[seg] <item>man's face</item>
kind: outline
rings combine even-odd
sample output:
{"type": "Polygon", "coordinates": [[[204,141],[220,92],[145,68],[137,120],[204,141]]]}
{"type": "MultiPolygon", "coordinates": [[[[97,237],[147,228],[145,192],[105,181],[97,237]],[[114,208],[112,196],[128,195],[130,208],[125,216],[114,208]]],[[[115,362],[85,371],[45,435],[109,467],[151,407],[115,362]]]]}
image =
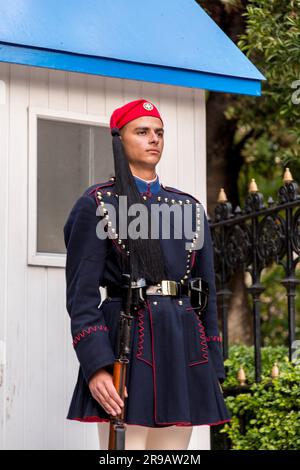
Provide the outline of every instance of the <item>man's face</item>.
{"type": "Polygon", "coordinates": [[[129,164],[136,166],[153,168],[160,160],[164,144],[164,131],[162,122],[159,118],[150,116],[143,116],[129,122],[121,128],[120,132],[123,145],[129,164]]]}

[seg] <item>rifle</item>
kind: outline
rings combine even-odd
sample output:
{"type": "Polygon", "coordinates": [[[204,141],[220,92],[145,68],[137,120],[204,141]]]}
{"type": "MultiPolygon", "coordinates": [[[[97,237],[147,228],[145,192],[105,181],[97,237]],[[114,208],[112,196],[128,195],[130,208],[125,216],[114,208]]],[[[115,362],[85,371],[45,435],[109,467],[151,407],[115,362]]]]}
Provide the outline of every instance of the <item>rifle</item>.
{"type": "Polygon", "coordinates": [[[137,287],[140,290],[143,284],[138,282],[133,283],[130,274],[122,274],[124,281],[122,285],[125,292],[122,299],[122,305],[120,313],[117,347],[118,347],[117,357],[114,363],[113,372],[113,383],[124,404],[120,414],[115,416],[110,415],[109,437],[108,450],[125,450],[125,437],[126,425],[124,422],[125,409],[126,405],[125,398],[125,389],[127,373],[127,369],[129,361],[131,343],[132,323],[134,317],[131,313],[131,309],[137,309],[140,298],[137,291],[137,287]]]}

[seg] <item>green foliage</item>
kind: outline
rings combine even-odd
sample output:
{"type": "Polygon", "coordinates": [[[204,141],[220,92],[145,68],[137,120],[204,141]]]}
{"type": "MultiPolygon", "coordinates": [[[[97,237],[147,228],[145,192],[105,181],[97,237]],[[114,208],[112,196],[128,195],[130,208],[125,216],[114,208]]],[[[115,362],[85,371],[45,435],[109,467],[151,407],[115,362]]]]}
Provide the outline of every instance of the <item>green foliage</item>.
{"type": "Polygon", "coordinates": [[[245,34],[241,35],[237,45],[254,63],[265,76],[267,81],[262,82],[262,97],[236,96],[226,113],[226,118],[237,120],[238,126],[236,137],[237,142],[249,135],[242,152],[245,160],[245,165],[252,168],[243,170],[247,173],[252,172],[246,177],[256,177],[258,173],[268,176],[268,184],[271,178],[278,178],[283,172],[283,167],[290,166],[295,180],[300,178],[300,69],[300,0],[250,0],[243,15],[246,21],[246,27],[245,34]]]}
{"type": "Polygon", "coordinates": [[[257,97],[235,94],[230,95],[230,104],[225,112],[225,118],[236,121],[236,130],[234,143],[242,157],[244,162],[239,173],[238,188],[242,200],[248,192],[248,186],[251,178],[255,178],[261,192],[267,196],[276,196],[277,190],[281,184],[284,168],[289,167],[295,180],[300,182],[300,35],[300,0],[247,0],[217,0],[213,2],[206,0],[197,0],[202,7],[225,28],[228,23],[234,23],[234,15],[240,15],[245,25],[243,34],[238,37],[237,45],[251,60],[267,79],[262,82],[262,95],[257,97]]]}
{"type": "MultiPolygon", "coordinates": [[[[224,382],[224,387],[231,387],[238,386],[239,384],[237,377],[241,365],[245,371],[247,379],[247,384],[252,384],[255,382],[254,351],[254,346],[238,345],[231,345],[229,351],[229,357],[224,363],[228,371],[226,375],[226,379],[224,382]]],[[[272,368],[275,362],[280,363],[280,370],[285,370],[289,368],[288,354],[288,350],[286,346],[279,346],[273,347],[270,346],[261,348],[262,366],[262,378],[268,380],[270,377],[272,368]]]]}
{"type": "Polygon", "coordinates": [[[233,346],[230,349],[230,359],[224,362],[229,369],[227,378],[224,384],[224,388],[238,384],[236,377],[239,367],[243,365],[251,385],[247,393],[240,393],[236,396],[226,396],[226,404],[232,416],[231,422],[226,424],[219,432],[229,437],[231,441],[233,450],[292,450],[300,448],[300,364],[289,363],[286,348],[280,347],[273,348],[269,347],[262,348],[262,357],[263,375],[261,383],[254,383],[253,347],[233,346]],[[275,379],[270,379],[272,366],[275,361],[279,364],[280,376],[275,379]],[[241,419],[244,420],[245,426],[243,432],[241,428],[241,419]]]}

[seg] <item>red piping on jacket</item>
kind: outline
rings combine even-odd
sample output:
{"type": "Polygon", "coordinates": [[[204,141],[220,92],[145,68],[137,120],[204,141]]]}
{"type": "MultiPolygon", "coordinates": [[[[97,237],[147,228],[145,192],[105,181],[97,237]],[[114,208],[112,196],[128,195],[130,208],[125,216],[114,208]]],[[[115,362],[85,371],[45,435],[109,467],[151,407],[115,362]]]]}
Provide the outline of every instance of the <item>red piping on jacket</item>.
{"type": "Polygon", "coordinates": [[[144,195],[148,197],[148,198],[152,197],[152,194],[150,190],[150,183],[147,183],[147,191],[145,192],[140,193],[142,197],[144,195]]]}
{"type": "Polygon", "coordinates": [[[125,254],[124,250],[119,246],[119,245],[116,241],[116,240],[112,238],[113,239],[111,239],[117,250],[123,254],[124,256],[125,254]]]}
{"type": "Polygon", "coordinates": [[[152,363],[141,357],[143,353],[144,333],[144,311],[145,307],[142,307],[138,309],[137,313],[139,317],[138,319],[139,335],[138,345],[137,349],[136,358],[146,363],[152,367],[152,363]]]}
{"type": "Polygon", "coordinates": [[[178,194],[188,196],[195,200],[196,202],[200,203],[200,201],[196,198],[190,194],[188,193],[182,192],[179,190],[173,189],[175,188],[165,186],[161,184],[162,188],[170,192],[174,192],[178,194]]]}
{"type": "MultiPolygon", "coordinates": [[[[193,424],[190,422],[181,422],[169,423],[165,423],[166,425],[187,426],[211,426],[223,424],[231,421],[231,419],[226,419],[226,420],[210,423],[205,423],[193,424]]],[[[110,419],[106,418],[101,418],[97,416],[86,416],[88,417],[80,418],[68,418],[66,419],[73,420],[74,420],[82,422],[94,422],[98,423],[105,422],[110,422],[110,419]]],[[[124,423],[127,425],[137,425],[156,428],[158,426],[152,426],[148,424],[134,423],[124,423]]]]}
{"type": "Polygon", "coordinates": [[[115,182],[110,182],[112,183],[105,183],[102,185],[100,185],[93,189],[87,194],[92,195],[90,194],[94,193],[95,198],[98,205],[99,205],[98,203],[99,201],[97,197],[97,191],[102,188],[105,187],[109,187],[115,184],[115,182]]]}
{"type": "Polygon", "coordinates": [[[159,424],[156,419],[156,400],[157,402],[156,395],[156,371],[155,366],[154,347],[154,335],[152,318],[152,314],[149,302],[147,299],[146,302],[150,318],[151,330],[152,330],[151,341],[152,356],[152,360],[153,368],[152,366],[153,375],[154,395],[154,422],[158,424],[159,424]]]}
{"type": "Polygon", "coordinates": [[[73,341],[73,346],[75,347],[76,344],[82,339],[93,332],[96,332],[97,330],[104,331],[109,331],[109,328],[105,325],[94,325],[96,326],[91,326],[87,328],[89,329],[84,329],[76,335],[74,336],[73,341]]]}
{"type": "Polygon", "coordinates": [[[215,341],[222,342],[222,340],[221,336],[207,336],[206,339],[206,341],[215,341]]]}
{"type": "Polygon", "coordinates": [[[194,264],[196,255],[196,251],[194,249],[192,254],[191,261],[191,266],[190,268],[191,270],[194,264]]]}
{"type": "Polygon", "coordinates": [[[200,318],[198,316],[198,323],[200,335],[200,340],[201,350],[203,354],[203,360],[189,363],[189,366],[193,366],[199,364],[203,364],[208,362],[208,351],[207,353],[208,347],[206,341],[205,332],[204,327],[200,318]]]}
{"type": "MultiPolygon", "coordinates": [[[[100,205],[100,201],[98,200],[97,193],[98,189],[100,189],[104,187],[109,187],[114,185],[115,183],[114,182],[110,183],[107,183],[103,185],[98,186],[90,191],[88,194],[90,195],[93,193],[98,207],[100,205]]],[[[114,238],[111,238],[112,241],[117,250],[123,255],[127,256],[126,253],[119,245],[114,238]]]]}

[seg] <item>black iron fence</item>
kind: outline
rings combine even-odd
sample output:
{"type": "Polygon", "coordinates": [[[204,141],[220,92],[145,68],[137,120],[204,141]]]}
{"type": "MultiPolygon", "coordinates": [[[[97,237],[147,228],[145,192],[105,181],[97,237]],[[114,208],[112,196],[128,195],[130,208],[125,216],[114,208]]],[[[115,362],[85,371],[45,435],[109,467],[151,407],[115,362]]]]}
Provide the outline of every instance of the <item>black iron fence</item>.
{"type": "MultiPolygon", "coordinates": [[[[213,219],[209,219],[214,247],[216,280],[219,312],[221,319],[224,359],[228,359],[229,345],[228,316],[229,302],[232,295],[229,286],[234,275],[238,272],[250,274],[251,284],[245,287],[252,298],[253,337],[255,360],[255,379],[258,383],[261,379],[261,348],[262,344],[261,333],[261,301],[260,297],[264,289],[261,279],[263,269],[275,264],[281,265],[284,270],[284,276],[280,281],[286,291],[286,307],[288,319],[288,339],[289,357],[291,361],[294,350],[296,326],[295,321],[295,304],[296,288],[300,280],[296,278],[296,266],[299,261],[300,251],[300,197],[297,183],[293,180],[290,170],[286,168],[283,179],[283,183],[278,192],[278,198],[275,202],[271,197],[265,203],[263,196],[258,190],[254,179],[250,182],[249,189],[243,208],[237,207],[233,210],[232,205],[227,199],[225,192],[221,188],[213,219]]],[[[247,390],[242,387],[236,387],[235,391],[231,390],[230,394],[236,394],[247,390]]]]}
{"type": "Polygon", "coordinates": [[[221,189],[214,215],[214,220],[210,220],[215,256],[216,281],[222,324],[222,331],[224,359],[228,358],[228,308],[231,292],[228,285],[233,275],[239,270],[250,274],[252,283],[247,289],[253,300],[253,325],[255,356],[255,373],[256,381],[260,381],[261,373],[261,357],[260,352],[261,342],[260,295],[264,290],[261,280],[261,274],[263,269],[275,263],[282,265],[286,276],[280,281],[286,290],[289,335],[288,333],[289,354],[290,360],[292,356],[295,338],[295,305],[296,287],[300,280],[296,278],[295,271],[300,256],[300,197],[297,183],[293,180],[288,167],[284,175],[284,185],[278,190],[278,198],[276,202],[270,197],[265,205],[263,196],[258,190],[254,179],[250,182],[248,195],[246,199],[244,208],[237,207],[233,212],[231,203],[227,200],[225,192],[221,189]]]}

